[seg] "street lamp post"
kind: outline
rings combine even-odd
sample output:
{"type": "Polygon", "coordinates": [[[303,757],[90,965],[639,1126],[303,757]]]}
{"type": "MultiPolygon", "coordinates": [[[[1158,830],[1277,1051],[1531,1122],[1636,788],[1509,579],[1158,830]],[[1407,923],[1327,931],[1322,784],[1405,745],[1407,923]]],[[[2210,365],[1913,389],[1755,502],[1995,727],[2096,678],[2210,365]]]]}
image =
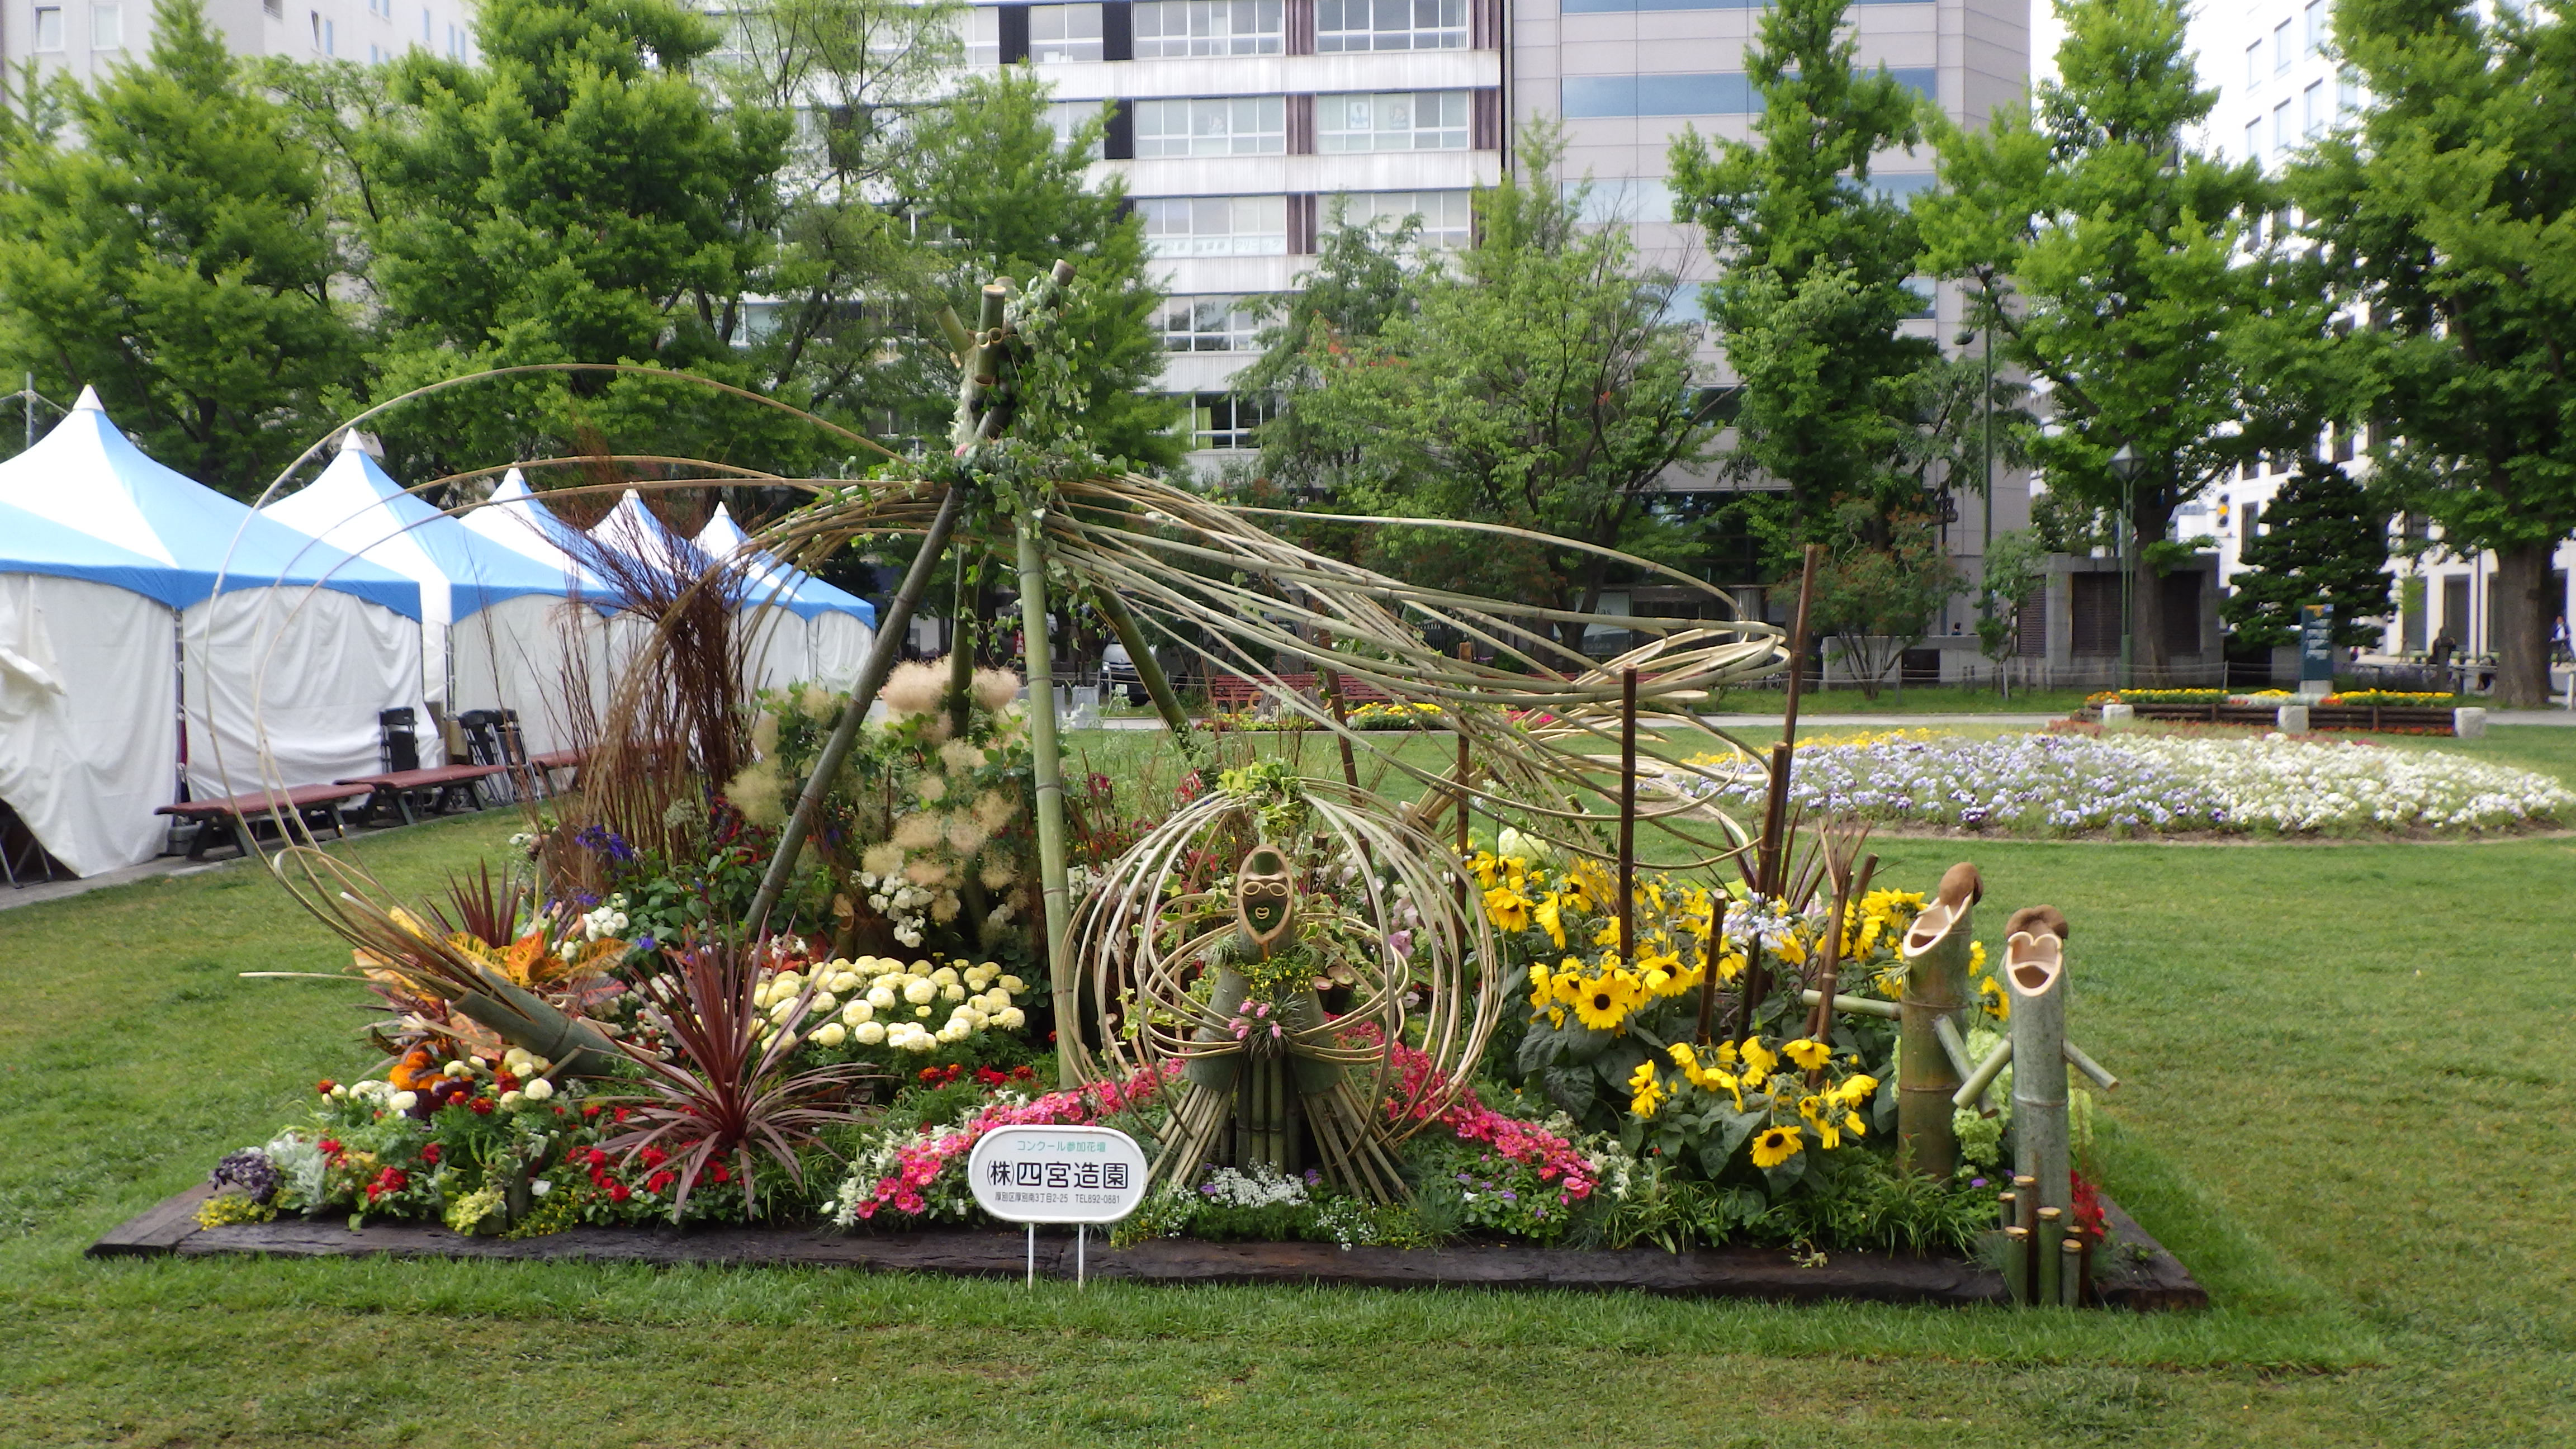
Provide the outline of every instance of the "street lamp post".
{"type": "Polygon", "coordinates": [[[2119,663],[2120,686],[2124,688],[2133,687],[2133,655],[2135,551],[2134,526],[2131,518],[2134,502],[2134,482],[2145,466],[2130,445],[2123,443],[2110,460],[2110,469],[2123,485],[2122,506],[2116,523],[2121,586],[2121,607],[2119,663]]]}

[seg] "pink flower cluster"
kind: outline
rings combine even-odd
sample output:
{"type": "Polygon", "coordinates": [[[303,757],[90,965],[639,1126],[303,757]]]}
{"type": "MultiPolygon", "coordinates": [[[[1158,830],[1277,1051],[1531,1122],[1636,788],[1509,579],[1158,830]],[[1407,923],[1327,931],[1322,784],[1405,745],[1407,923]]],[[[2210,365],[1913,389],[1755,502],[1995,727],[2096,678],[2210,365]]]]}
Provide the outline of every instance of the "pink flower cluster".
{"type": "Polygon", "coordinates": [[[929,1206],[922,1193],[953,1163],[966,1158],[982,1135],[998,1127],[1021,1125],[1080,1125],[1108,1117],[1153,1098],[1182,1068],[1177,1061],[1143,1068],[1124,1082],[1108,1081],[1044,1095],[1021,1104],[999,1104],[983,1109],[967,1126],[898,1148],[896,1171],[883,1177],[854,1211],[857,1218],[872,1219],[882,1207],[907,1215],[919,1215],[929,1206]]]}
{"type": "MultiPolygon", "coordinates": [[[[1430,1104],[1449,1094],[1450,1079],[1433,1065],[1429,1055],[1399,1042],[1392,1048],[1400,1085],[1385,1107],[1390,1119],[1432,1120],[1452,1131],[1460,1140],[1482,1142],[1503,1156],[1537,1169],[1542,1180],[1561,1183],[1561,1200],[1568,1204],[1585,1199],[1593,1189],[1591,1161],[1567,1140],[1530,1123],[1485,1108],[1471,1090],[1461,1090],[1452,1105],[1434,1115],[1430,1104]]],[[[1364,1038],[1373,1046],[1379,1038],[1373,1023],[1356,1025],[1344,1033],[1346,1038],[1364,1038]]]]}

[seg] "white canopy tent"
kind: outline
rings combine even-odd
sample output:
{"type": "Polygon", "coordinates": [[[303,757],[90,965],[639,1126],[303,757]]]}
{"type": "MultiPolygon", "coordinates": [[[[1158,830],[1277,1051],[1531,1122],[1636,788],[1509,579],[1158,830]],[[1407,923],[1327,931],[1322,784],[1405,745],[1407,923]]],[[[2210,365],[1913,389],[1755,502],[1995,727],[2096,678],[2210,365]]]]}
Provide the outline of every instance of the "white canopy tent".
{"type": "Polygon", "coordinates": [[[76,875],[89,876],[150,859],[167,841],[167,823],[153,812],[174,798],[178,737],[172,622],[186,599],[212,589],[213,575],[164,564],[0,503],[0,797],[44,850],[76,875]]]}
{"type": "MultiPolygon", "coordinates": [[[[271,784],[306,785],[372,772],[379,762],[379,711],[421,702],[420,590],[413,582],[321,543],[154,462],[112,425],[94,391],[85,388],[71,413],[34,447],[0,464],[0,500],[76,536],[141,559],[146,573],[88,580],[158,604],[158,611],[93,594],[100,616],[72,621],[59,601],[38,598],[38,585],[20,585],[19,634],[39,603],[50,648],[90,654],[88,686],[124,701],[107,737],[49,746],[83,760],[111,748],[166,772],[169,703],[183,704],[182,779],[195,799],[237,794],[271,784]],[[172,659],[171,611],[175,611],[179,673],[175,702],[160,692],[172,659]],[[114,628],[112,650],[98,636],[114,628]]],[[[134,780],[92,797],[76,773],[34,782],[33,805],[12,799],[23,817],[82,818],[98,845],[73,845],[86,867],[140,847],[141,828],[129,812],[144,766],[136,763],[134,780]]],[[[53,723],[76,728],[87,703],[53,723]]]]}
{"type": "MultiPolygon", "coordinates": [[[[556,651],[547,708],[540,712],[520,707],[523,737],[534,754],[579,743],[606,710],[622,660],[632,651],[639,631],[613,613],[615,588],[586,566],[566,546],[579,543],[580,533],[555,515],[533,492],[520,469],[510,468],[484,504],[462,515],[458,522],[475,536],[543,565],[565,582],[566,602],[549,613],[549,627],[556,651]],[[571,719],[564,686],[576,673],[586,686],[586,720],[571,719]]],[[[531,656],[532,670],[543,662],[531,656]]]]}
{"type": "MultiPolygon", "coordinates": [[[[753,688],[778,688],[813,676],[810,634],[805,618],[787,606],[778,583],[753,570],[743,576],[741,637],[745,675],[753,688]]],[[[589,531],[603,545],[682,577],[690,577],[723,564],[725,558],[670,530],[644,505],[639,490],[628,489],[613,510],[589,531]]]]}
{"type": "MultiPolygon", "coordinates": [[[[799,680],[816,680],[836,689],[848,687],[859,675],[874,638],[875,606],[761,551],[751,550],[746,602],[786,611],[804,622],[804,649],[796,671],[777,677],[776,669],[764,670],[758,677],[764,688],[799,680]]],[[[694,541],[697,547],[712,558],[728,562],[750,548],[749,539],[721,503],[694,541]]]]}
{"type": "Polygon", "coordinates": [[[559,748],[571,732],[561,704],[565,658],[596,625],[596,615],[570,599],[580,585],[564,568],[494,541],[404,490],[369,455],[365,436],[351,431],[333,463],[310,486],[266,506],[263,513],[414,580],[421,586],[424,635],[424,697],[451,717],[484,708],[515,711],[526,747],[537,753],[559,748]]]}

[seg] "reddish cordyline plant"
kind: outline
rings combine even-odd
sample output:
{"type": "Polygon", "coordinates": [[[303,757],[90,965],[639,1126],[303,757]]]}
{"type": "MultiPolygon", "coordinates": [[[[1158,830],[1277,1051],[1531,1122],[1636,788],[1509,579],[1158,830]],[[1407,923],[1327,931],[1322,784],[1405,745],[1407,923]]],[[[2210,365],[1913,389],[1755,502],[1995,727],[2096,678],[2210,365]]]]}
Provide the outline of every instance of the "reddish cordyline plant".
{"type": "Polygon", "coordinates": [[[850,1120],[838,1101],[867,1072],[855,1065],[830,1066],[788,1076],[783,1067],[815,995],[810,983],[763,1037],[763,1015],[754,1001],[761,973],[757,949],[735,940],[694,940],[665,954],[671,969],[642,979],[643,1016],[657,1027],[674,1052],[668,1059],[620,1042],[645,1074],[644,1095],[625,1098],[615,1117],[629,1129],[603,1145],[632,1163],[658,1150],[678,1177],[671,1213],[677,1222],[693,1189],[705,1178],[720,1183],[739,1175],[747,1215],[757,1214],[754,1160],[764,1155],[801,1186],[800,1150],[819,1146],[818,1129],[850,1120]]]}

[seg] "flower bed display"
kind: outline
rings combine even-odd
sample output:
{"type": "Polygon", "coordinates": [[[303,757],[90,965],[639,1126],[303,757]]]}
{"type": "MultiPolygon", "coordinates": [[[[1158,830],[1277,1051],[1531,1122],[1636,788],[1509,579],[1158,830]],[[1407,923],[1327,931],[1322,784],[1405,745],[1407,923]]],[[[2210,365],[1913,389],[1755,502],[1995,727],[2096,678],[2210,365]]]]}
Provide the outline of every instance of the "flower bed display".
{"type": "MultiPolygon", "coordinates": [[[[2139,734],[2092,738],[2079,735],[2027,734],[1975,740],[1964,736],[1800,748],[1793,769],[1791,793],[1807,809],[1899,824],[2025,835],[2205,833],[2349,834],[2396,832],[2466,833],[2558,824],[2576,810],[2576,795],[2546,776],[2453,755],[2285,737],[2197,739],[2139,734]]],[[[1759,797],[1758,782],[1704,787],[1715,798],[1740,805],[1759,797]]]]}

